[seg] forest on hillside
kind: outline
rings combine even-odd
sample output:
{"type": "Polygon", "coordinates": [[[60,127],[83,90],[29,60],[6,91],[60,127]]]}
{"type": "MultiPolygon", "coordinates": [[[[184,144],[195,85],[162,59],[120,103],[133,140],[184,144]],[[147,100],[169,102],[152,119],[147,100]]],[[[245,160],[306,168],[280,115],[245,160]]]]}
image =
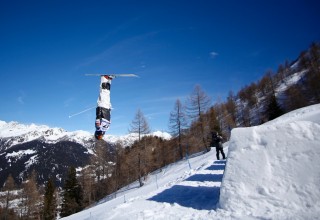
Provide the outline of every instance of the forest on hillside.
{"type": "Polygon", "coordinates": [[[103,141],[96,142],[95,154],[91,156],[89,165],[78,171],[73,167],[70,168],[62,190],[55,188],[51,179],[46,186],[36,186],[35,174],[31,175],[28,182],[18,187],[10,175],[0,194],[1,205],[0,214],[1,219],[55,219],[58,213],[62,216],[68,216],[89,206],[107,196],[116,196],[116,191],[125,186],[135,181],[142,187],[148,178],[148,174],[167,165],[186,158],[191,155],[200,152],[208,152],[211,148],[211,132],[216,131],[223,135],[224,140],[228,140],[233,128],[260,125],[283,114],[305,106],[320,103],[320,43],[312,43],[309,49],[302,52],[295,61],[286,61],[278,67],[276,71],[268,70],[260,80],[245,86],[237,92],[230,91],[226,100],[212,105],[211,98],[202,89],[200,85],[196,85],[185,103],[178,99],[175,102],[169,118],[169,128],[173,137],[170,141],[146,135],[150,132],[149,124],[142,111],[138,110],[131,124],[130,132],[140,134],[138,139],[131,147],[125,147],[120,144],[112,145],[103,141]],[[13,203],[17,204],[16,208],[11,209],[13,203]]]}

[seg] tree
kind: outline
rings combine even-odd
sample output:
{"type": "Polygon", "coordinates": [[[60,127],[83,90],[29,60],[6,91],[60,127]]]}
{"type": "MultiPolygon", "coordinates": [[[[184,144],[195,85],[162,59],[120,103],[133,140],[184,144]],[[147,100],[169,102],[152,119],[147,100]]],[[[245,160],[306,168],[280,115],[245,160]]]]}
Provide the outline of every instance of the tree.
{"type": "Polygon", "coordinates": [[[230,123],[232,124],[232,127],[236,127],[237,115],[236,98],[233,93],[234,92],[230,91],[228,97],[227,96],[227,101],[225,106],[227,111],[230,115],[230,119],[231,119],[230,123]]]}
{"type": "Polygon", "coordinates": [[[77,212],[81,211],[83,207],[82,206],[83,195],[82,188],[78,182],[78,181],[76,177],[76,170],[74,167],[70,167],[69,171],[68,172],[67,179],[65,180],[64,187],[63,200],[61,212],[61,216],[64,217],[68,216],[77,212]]]}
{"type": "Polygon", "coordinates": [[[150,133],[150,128],[148,123],[141,110],[139,108],[138,110],[133,121],[132,120],[131,126],[129,130],[130,133],[137,133],[139,136],[139,141],[141,140],[141,136],[142,134],[146,134],[150,133]]]}
{"type": "Polygon", "coordinates": [[[272,120],[280,116],[284,113],[277,101],[275,95],[272,94],[272,95],[268,97],[268,102],[266,110],[266,113],[268,120],[272,120]]]}
{"type": "MultiPolygon", "coordinates": [[[[15,188],[15,182],[11,174],[10,174],[7,179],[4,185],[3,190],[6,191],[5,201],[4,204],[5,204],[3,214],[3,218],[6,219],[8,218],[9,214],[10,201],[13,199],[13,195],[12,192],[15,188]]],[[[2,220],[2,217],[1,218],[2,220]]]]}
{"type": "Polygon", "coordinates": [[[207,143],[206,138],[207,134],[205,134],[205,126],[206,126],[204,118],[204,114],[209,108],[211,100],[207,94],[201,89],[200,85],[196,85],[194,89],[189,98],[189,104],[187,108],[189,113],[190,118],[194,119],[195,121],[193,122],[197,121],[198,126],[195,126],[200,129],[199,134],[200,132],[200,138],[202,139],[202,143],[203,145],[206,149],[208,152],[210,149],[208,145],[207,147],[207,143]]]}
{"type": "Polygon", "coordinates": [[[309,96],[312,104],[320,102],[320,88],[319,84],[320,78],[320,44],[314,43],[312,43],[309,52],[308,72],[307,77],[307,84],[309,96]]]}
{"type": "Polygon", "coordinates": [[[23,204],[25,208],[25,216],[29,219],[39,219],[41,214],[41,207],[42,203],[41,202],[41,198],[37,185],[36,175],[37,175],[35,171],[33,170],[31,174],[23,185],[23,204]]]}
{"type": "Polygon", "coordinates": [[[54,220],[56,217],[56,211],[57,203],[55,195],[55,188],[53,180],[50,178],[47,183],[46,185],[44,199],[43,216],[44,220],[54,220]]]}
{"type": "MultiPolygon", "coordinates": [[[[108,185],[104,184],[106,183],[108,178],[112,172],[113,166],[113,158],[109,150],[108,145],[105,141],[101,140],[96,142],[95,147],[95,154],[90,157],[92,167],[95,173],[96,179],[97,177],[96,192],[95,196],[98,200],[99,199],[108,191],[108,185]]],[[[90,181],[90,176],[88,176],[87,180],[90,181]]]]}
{"type": "Polygon", "coordinates": [[[182,144],[181,142],[182,132],[186,127],[187,126],[186,117],[183,106],[182,105],[179,99],[178,99],[175,104],[174,109],[170,114],[169,125],[170,130],[172,135],[176,137],[178,137],[178,143],[180,158],[182,159],[183,157],[182,144]]]}
{"type": "Polygon", "coordinates": [[[284,100],[286,111],[288,112],[302,107],[307,106],[308,102],[305,97],[305,96],[302,91],[302,90],[299,85],[295,84],[293,85],[292,85],[285,91],[286,97],[285,102],[284,100]]]}
{"type": "MultiPolygon", "coordinates": [[[[131,128],[129,130],[130,133],[137,133],[139,137],[139,143],[141,140],[141,135],[150,133],[150,129],[148,123],[141,110],[139,108],[134,119],[131,124],[131,128]]],[[[137,161],[138,167],[137,165],[139,176],[139,182],[140,186],[143,186],[142,175],[143,177],[143,167],[142,167],[144,162],[142,161],[143,159],[143,155],[142,155],[144,152],[143,146],[140,142],[139,145],[141,146],[139,146],[137,154],[137,161]]]]}
{"type": "MultiPolygon", "coordinates": [[[[83,191],[83,196],[84,194],[83,201],[85,205],[86,206],[87,206],[91,205],[96,198],[96,191],[95,176],[94,174],[96,169],[95,169],[93,165],[90,165],[81,170],[81,176],[80,181],[83,191]]],[[[94,158],[93,156],[92,159],[94,158]]]]}

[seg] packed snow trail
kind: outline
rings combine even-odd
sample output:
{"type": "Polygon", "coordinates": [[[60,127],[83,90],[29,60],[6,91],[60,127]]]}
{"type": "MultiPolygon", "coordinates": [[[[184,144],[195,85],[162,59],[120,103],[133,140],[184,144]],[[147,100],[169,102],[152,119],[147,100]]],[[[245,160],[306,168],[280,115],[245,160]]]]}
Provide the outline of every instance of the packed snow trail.
{"type": "Polygon", "coordinates": [[[77,219],[171,219],[180,219],[180,217],[192,218],[195,212],[203,216],[203,219],[206,219],[207,215],[215,209],[219,200],[220,187],[226,162],[225,160],[215,161],[215,147],[208,153],[199,155],[189,159],[189,164],[187,160],[180,161],[163,168],[161,172],[157,172],[151,175],[146,183],[143,187],[139,188],[138,183],[134,183],[125,188],[121,189],[117,194],[117,198],[110,200],[107,198],[100,204],[92,208],[65,218],[70,220],[77,219]]]}
{"type": "Polygon", "coordinates": [[[148,199],[150,201],[154,201],[163,203],[178,204],[185,207],[188,207],[199,210],[211,210],[216,208],[217,203],[219,199],[219,193],[225,165],[225,161],[215,161],[212,165],[204,169],[197,170],[193,174],[183,181],[174,185],[171,187],[148,199]]]}

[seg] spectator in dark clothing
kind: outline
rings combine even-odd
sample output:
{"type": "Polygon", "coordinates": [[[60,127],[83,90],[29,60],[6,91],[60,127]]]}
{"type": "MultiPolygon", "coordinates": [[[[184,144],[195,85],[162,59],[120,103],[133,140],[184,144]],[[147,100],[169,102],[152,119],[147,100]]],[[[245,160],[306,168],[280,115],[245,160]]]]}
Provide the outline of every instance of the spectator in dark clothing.
{"type": "Polygon", "coordinates": [[[212,140],[211,145],[215,147],[216,147],[216,154],[217,160],[220,160],[219,153],[221,153],[224,160],[225,158],[225,154],[223,150],[222,141],[223,140],[222,136],[219,135],[218,132],[212,132],[212,140]]]}

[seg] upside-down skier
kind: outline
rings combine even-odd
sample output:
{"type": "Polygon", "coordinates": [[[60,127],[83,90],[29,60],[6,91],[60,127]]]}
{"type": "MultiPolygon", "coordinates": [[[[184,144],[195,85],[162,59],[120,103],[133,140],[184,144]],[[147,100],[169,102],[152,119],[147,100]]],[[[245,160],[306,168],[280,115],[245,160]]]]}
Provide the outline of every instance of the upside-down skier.
{"type": "Polygon", "coordinates": [[[96,114],[95,127],[96,129],[95,134],[95,138],[100,141],[103,137],[106,131],[108,130],[111,123],[111,105],[110,96],[111,82],[114,77],[115,76],[109,75],[101,75],[100,80],[100,89],[99,96],[97,102],[96,114]]]}

